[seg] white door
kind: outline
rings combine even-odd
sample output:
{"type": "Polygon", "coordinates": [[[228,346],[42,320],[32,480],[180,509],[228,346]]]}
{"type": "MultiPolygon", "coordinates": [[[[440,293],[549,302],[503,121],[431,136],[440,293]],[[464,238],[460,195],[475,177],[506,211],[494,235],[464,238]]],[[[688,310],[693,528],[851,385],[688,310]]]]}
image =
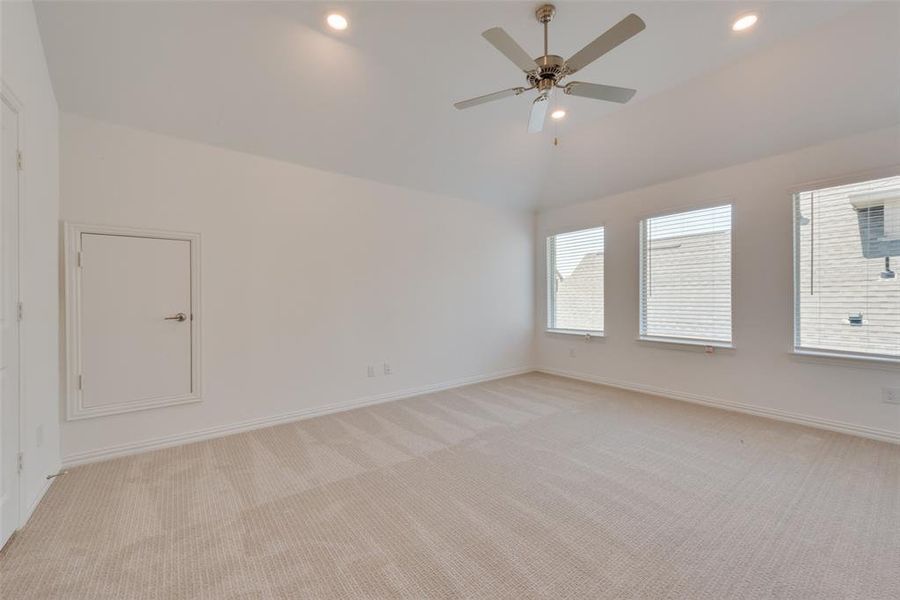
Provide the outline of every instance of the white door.
{"type": "Polygon", "coordinates": [[[19,178],[18,157],[19,145],[17,112],[3,100],[0,122],[2,129],[2,151],[0,155],[2,162],[2,209],[0,213],[0,292],[0,377],[0,548],[19,526],[20,479],[18,465],[18,458],[20,450],[19,431],[19,352],[18,289],[18,232],[19,178]]]}
{"type": "Polygon", "coordinates": [[[90,233],[81,232],[80,237],[80,341],[81,345],[80,410],[87,415],[145,408],[192,397],[194,390],[192,356],[192,276],[191,244],[190,240],[90,233]]]}

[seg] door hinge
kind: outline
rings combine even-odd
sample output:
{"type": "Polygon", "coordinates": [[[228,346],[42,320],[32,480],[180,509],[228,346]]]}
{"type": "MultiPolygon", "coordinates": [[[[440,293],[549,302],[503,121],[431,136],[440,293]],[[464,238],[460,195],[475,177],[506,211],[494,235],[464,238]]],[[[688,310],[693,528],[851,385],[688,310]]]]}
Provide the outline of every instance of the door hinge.
{"type": "Polygon", "coordinates": [[[17,306],[17,321],[21,322],[23,319],[23,303],[18,301],[17,306]]]}
{"type": "Polygon", "coordinates": [[[20,149],[17,152],[17,170],[21,172],[24,168],[24,161],[23,154],[20,149]]]}
{"type": "Polygon", "coordinates": [[[77,265],[78,267],[82,267],[83,263],[83,254],[80,250],[77,254],[77,265]]]}
{"type": "Polygon", "coordinates": [[[17,455],[17,472],[20,473],[23,471],[24,467],[24,453],[20,451],[17,455]]]}
{"type": "Polygon", "coordinates": [[[77,384],[77,389],[82,391],[83,387],[83,377],[82,375],[78,375],[77,384]]]}

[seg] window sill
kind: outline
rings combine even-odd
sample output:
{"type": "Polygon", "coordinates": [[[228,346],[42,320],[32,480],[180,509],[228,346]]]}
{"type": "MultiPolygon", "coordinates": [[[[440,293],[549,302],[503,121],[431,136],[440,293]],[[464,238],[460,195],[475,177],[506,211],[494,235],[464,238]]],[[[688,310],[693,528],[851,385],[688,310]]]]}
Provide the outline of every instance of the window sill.
{"type": "Polygon", "coordinates": [[[546,328],[544,332],[555,334],[571,335],[592,338],[602,338],[606,336],[603,331],[591,330],[561,329],[551,328],[546,328]]]}
{"type": "Polygon", "coordinates": [[[734,350],[735,346],[731,343],[719,341],[709,341],[680,338],[657,337],[649,336],[639,336],[636,341],[641,342],[654,344],[658,343],[678,347],[678,346],[690,348],[704,349],[710,347],[715,349],[734,350]]]}
{"type": "Polygon", "coordinates": [[[794,349],[790,354],[795,358],[800,361],[832,365],[837,365],[861,368],[869,368],[893,370],[900,368],[900,358],[895,359],[886,356],[853,354],[846,353],[800,349],[794,349]]]}

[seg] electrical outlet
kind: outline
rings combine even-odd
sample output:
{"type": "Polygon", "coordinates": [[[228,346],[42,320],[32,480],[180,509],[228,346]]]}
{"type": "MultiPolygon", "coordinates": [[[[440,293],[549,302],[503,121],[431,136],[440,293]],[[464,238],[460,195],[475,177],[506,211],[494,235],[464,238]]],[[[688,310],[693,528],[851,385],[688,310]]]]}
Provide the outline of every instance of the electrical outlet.
{"type": "Polygon", "coordinates": [[[391,367],[389,363],[385,362],[383,365],[383,371],[384,375],[391,375],[392,372],[391,367]]]}
{"type": "Polygon", "coordinates": [[[367,370],[367,376],[371,378],[375,377],[375,369],[374,365],[368,365],[367,370]]]}
{"type": "Polygon", "coordinates": [[[884,403],[900,405],[900,388],[883,388],[883,401],[884,403]]]}

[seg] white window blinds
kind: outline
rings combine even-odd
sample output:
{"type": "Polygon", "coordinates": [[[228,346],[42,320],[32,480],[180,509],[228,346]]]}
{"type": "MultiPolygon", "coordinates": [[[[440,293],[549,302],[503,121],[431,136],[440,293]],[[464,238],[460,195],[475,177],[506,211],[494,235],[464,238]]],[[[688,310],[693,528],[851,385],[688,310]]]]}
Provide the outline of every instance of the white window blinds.
{"type": "Polygon", "coordinates": [[[548,328],[553,329],[602,333],[604,314],[604,227],[590,229],[560,234],[547,238],[548,264],[548,328]]]}
{"type": "Polygon", "coordinates": [[[895,272],[900,261],[892,261],[900,256],[900,177],[891,177],[859,183],[800,192],[794,195],[795,256],[795,349],[895,358],[900,357],[900,279],[895,272]]]}
{"type": "Polygon", "coordinates": [[[721,206],[649,218],[641,221],[641,293],[640,332],[642,337],[714,343],[732,343],[731,305],[731,252],[732,206],[721,206]]]}

